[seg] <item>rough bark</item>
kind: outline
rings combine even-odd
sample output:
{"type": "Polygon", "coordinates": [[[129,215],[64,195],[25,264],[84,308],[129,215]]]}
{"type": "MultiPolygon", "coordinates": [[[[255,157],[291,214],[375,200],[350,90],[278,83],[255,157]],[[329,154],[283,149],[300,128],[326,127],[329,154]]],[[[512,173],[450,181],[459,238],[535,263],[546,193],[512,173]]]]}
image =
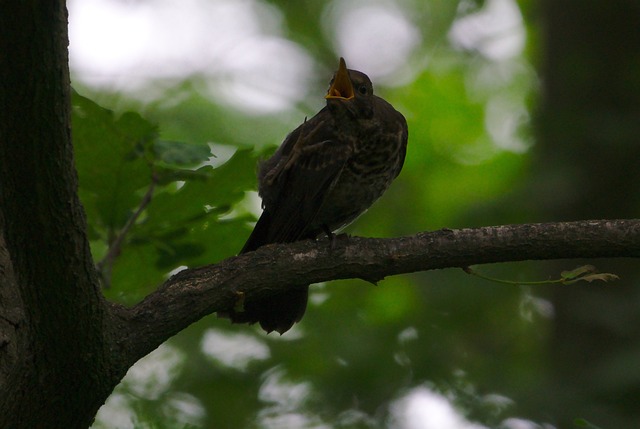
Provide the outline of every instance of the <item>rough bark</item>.
{"type": "Polygon", "coordinates": [[[102,326],[104,307],[85,234],[85,219],[77,194],[77,180],[73,162],[70,128],[67,16],[64,0],[4,2],[0,5],[0,83],[2,90],[0,94],[0,204],[3,239],[2,245],[1,304],[4,344],[0,351],[0,427],[87,427],[112,386],[97,379],[110,377],[102,326]]]}
{"type": "Polygon", "coordinates": [[[234,306],[242,294],[246,297],[257,297],[282,291],[301,282],[309,283],[348,278],[360,278],[370,282],[376,282],[389,275],[478,264],[527,260],[544,260],[560,258],[640,257],[640,220],[612,220],[557,223],[514,225],[428,232],[406,237],[386,239],[349,238],[331,248],[328,241],[304,241],[286,245],[269,245],[250,253],[231,258],[214,265],[185,270],[177,274],[132,309],[114,307],[115,324],[122,325],[124,352],[133,362],[151,351],[167,338],[208,314],[234,306]]]}

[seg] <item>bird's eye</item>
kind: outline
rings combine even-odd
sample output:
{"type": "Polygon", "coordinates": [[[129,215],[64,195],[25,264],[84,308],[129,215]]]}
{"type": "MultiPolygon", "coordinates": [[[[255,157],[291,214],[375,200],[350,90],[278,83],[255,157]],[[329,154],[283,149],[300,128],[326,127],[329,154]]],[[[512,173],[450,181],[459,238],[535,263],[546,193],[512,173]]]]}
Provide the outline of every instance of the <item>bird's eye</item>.
{"type": "Polygon", "coordinates": [[[366,85],[360,85],[358,88],[358,92],[362,95],[367,95],[368,91],[366,85]]]}

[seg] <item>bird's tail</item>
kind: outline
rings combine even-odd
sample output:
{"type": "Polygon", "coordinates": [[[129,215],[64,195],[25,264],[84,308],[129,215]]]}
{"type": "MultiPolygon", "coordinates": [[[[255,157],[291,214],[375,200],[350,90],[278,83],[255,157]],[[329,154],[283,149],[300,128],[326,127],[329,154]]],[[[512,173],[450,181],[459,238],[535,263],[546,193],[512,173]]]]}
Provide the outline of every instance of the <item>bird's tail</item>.
{"type": "MultiPolygon", "coordinates": [[[[267,332],[277,331],[282,334],[290,329],[294,323],[300,321],[305,312],[308,299],[308,284],[298,288],[264,298],[254,300],[247,296],[241,310],[232,309],[225,312],[218,312],[218,316],[229,318],[232,323],[246,323],[250,324],[257,323],[267,332]]],[[[254,229],[240,252],[241,254],[253,251],[266,244],[271,244],[269,239],[272,220],[271,214],[268,210],[264,210],[254,229]]]]}
{"type": "Polygon", "coordinates": [[[300,321],[305,312],[308,298],[308,290],[309,286],[305,285],[298,288],[264,298],[252,300],[248,296],[245,302],[242,311],[233,310],[223,313],[218,313],[219,316],[228,317],[232,323],[246,323],[250,324],[257,323],[268,333],[275,331],[282,334],[289,330],[295,323],[300,321]]]}

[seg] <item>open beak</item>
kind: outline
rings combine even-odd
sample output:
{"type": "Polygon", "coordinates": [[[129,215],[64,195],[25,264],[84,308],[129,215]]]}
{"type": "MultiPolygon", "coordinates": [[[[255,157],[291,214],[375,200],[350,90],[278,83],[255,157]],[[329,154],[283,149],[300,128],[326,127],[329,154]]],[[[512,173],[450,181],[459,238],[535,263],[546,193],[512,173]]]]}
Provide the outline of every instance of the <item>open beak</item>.
{"type": "Polygon", "coordinates": [[[354,98],[354,89],[350,79],[344,58],[340,57],[339,70],[336,73],[332,83],[325,98],[328,99],[341,99],[348,100],[354,98]]]}

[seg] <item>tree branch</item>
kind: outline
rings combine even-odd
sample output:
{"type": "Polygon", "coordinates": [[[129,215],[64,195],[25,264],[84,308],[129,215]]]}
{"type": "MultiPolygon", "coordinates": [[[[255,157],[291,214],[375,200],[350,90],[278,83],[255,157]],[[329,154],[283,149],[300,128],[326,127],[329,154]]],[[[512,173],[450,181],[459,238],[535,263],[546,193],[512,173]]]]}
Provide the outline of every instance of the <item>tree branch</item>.
{"type": "Polygon", "coordinates": [[[103,287],[107,289],[111,286],[111,273],[114,261],[120,253],[123,242],[128,233],[137,220],[151,201],[157,184],[159,179],[157,174],[153,173],[151,178],[151,182],[137,209],[127,221],[123,227],[118,233],[116,237],[110,245],[106,255],[96,265],[96,269],[101,275],[103,282],[103,287]]]}
{"type": "Polygon", "coordinates": [[[514,225],[425,232],[407,237],[384,239],[352,237],[347,240],[338,240],[333,249],[326,240],[264,246],[256,251],[227,259],[217,264],[185,270],[175,275],[137,305],[129,310],[113,304],[114,325],[127,335],[122,340],[122,350],[134,361],[145,355],[171,336],[208,314],[233,307],[241,294],[248,300],[283,291],[295,285],[347,278],[360,278],[374,282],[390,275],[487,263],[574,258],[624,257],[640,257],[640,220],[595,220],[571,222],[514,225]]]}

